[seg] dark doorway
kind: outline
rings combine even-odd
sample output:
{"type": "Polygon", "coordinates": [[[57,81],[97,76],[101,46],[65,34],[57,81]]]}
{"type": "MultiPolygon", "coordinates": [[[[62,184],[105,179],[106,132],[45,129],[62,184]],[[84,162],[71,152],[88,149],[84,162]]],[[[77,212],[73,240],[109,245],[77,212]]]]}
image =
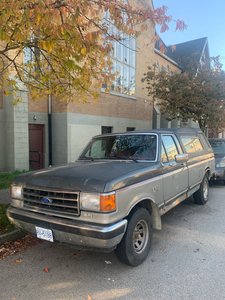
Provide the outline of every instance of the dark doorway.
{"type": "Polygon", "coordinates": [[[37,125],[29,124],[29,161],[30,169],[35,170],[37,170],[43,168],[43,159],[44,139],[44,125],[37,125]]]}

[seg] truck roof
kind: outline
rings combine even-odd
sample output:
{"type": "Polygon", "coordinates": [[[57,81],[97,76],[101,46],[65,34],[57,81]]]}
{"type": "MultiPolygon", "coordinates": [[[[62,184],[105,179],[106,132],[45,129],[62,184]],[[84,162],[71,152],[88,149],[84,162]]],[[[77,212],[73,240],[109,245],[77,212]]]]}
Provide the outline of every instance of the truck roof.
{"type": "Polygon", "coordinates": [[[200,128],[182,127],[180,128],[166,128],[154,129],[150,129],[134,131],[130,131],[113,133],[107,133],[100,135],[94,136],[96,137],[105,136],[124,135],[142,134],[149,133],[153,133],[157,134],[162,133],[169,134],[167,133],[176,134],[192,134],[196,135],[200,132],[202,132],[200,128]]]}

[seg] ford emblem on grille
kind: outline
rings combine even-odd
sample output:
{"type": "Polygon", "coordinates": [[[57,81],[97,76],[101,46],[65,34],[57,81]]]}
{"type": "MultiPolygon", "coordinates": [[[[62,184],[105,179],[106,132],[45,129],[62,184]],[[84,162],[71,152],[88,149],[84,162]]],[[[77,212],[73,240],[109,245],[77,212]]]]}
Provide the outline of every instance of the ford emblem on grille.
{"type": "Polygon", "coordinates": [[[41,200],[42,202],[47,204],[52,202],[52,200],[47,198],[42,198],[41,200]]]}

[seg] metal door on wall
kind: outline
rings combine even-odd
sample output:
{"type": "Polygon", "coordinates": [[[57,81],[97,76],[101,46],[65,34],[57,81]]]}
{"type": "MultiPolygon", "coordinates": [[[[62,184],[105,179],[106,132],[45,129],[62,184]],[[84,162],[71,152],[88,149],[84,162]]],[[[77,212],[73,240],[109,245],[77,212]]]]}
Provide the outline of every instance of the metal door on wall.
{"type": "Polygon", "coordinates": [[[29,124],[29,161],[30,169],[35,170],[37,170],[43,168],[43,159],[44,139],[44,125],[39,125],[29,124]]]}

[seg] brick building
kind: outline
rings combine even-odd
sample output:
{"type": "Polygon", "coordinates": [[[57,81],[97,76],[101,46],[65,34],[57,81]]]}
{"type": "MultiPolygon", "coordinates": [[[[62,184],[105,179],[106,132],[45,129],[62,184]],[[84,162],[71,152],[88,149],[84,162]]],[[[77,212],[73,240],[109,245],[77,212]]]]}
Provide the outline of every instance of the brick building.
{"type": "MultiPolygon", "coordinates": [[[[26,89],[21,84],[20,91],[20,95],[23,101],[14,106],[10,103],[13,101],[13,95],[6,97],[1,91],[0,102],[0,171],[26,170],[30,168],[35,169],[66,163],[75,160],[83,148],[93,135],[109,132],[118,132],[130,130],[148,129],[152,128],[152,124],[153,108],[152,101],[147,95],[147,91],[143,89],[143,85],[141,79],[148,66],[154,64],[154,44],[151,44],[151,39],[154,34],[154,28],[150,28],[137,39],[129,39],[129,48],[116,44],[116,54],[114,58],[114,63],[115,67],[120,73],[116,80],[115,84],[120,91],[113,90],[110,94],[104,92],[104,88],[101,89],[101,96],[97,102],[80,105],[76,103],[67,103],[51,97],[34,102],[30,97],[26,89]]],[[[150,1],[138,1],[137,6],[149,6],[150,1]]],[[[130,3],[135,5],[136,1],[130,1],[130,3]]]]}
{"type": "MultiPolygon", "coordinates": [[[[177,121],[168,122],[161,116],[158,105],[159,99],[154,103],[151,98],[147,96],[147,90],[143,89],[144,85],[141,81],[143,74],[147,71],[147,67],[154,63],[159,72],[164,71],[168,72],[173,71],[181,72],[185,71],[185,66],[178,63],[180,57],[199,51],[199,62],[209,57],[208,44],[207,38],[200,39],[176,45],[176,51],[172,52],[169,46],[165,54],[160,53],[158,43],[152,45],[151,38],[155,33],[155,29],[151,27],[135,40],[128,37],[127,41],[129,48],[115,43],[115,55],[113,59],[114,68],[120,73],[117,77],[110,94],[105,92],[103,87],[101,91],[101,95],[98,101],[93,103],[87,102],[84,106],[76,103],[67,103],[51,96],[34,102],[23,85],[19,84],[22,101],[15,106],[11,105],[14,95],[5,97],[4,93],[0,91],[0,171],[7,171],[37,169],[69,162],[75,160],[92,136],[108,132],[117,132],[155,128],[176,127],[183,127],[181,123],[177,121]]],[[[136,1],[132,0],[130,4],[141,6],[153,5],[151,0],[136,1]]],[[[187,126],[195,128],[199,125],[190,120],[187,126]]]]}

